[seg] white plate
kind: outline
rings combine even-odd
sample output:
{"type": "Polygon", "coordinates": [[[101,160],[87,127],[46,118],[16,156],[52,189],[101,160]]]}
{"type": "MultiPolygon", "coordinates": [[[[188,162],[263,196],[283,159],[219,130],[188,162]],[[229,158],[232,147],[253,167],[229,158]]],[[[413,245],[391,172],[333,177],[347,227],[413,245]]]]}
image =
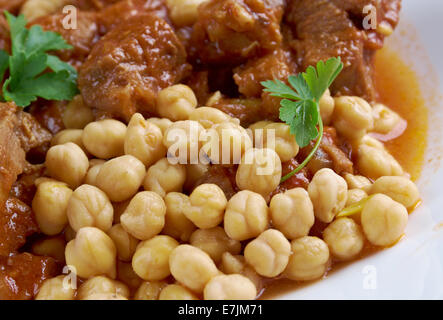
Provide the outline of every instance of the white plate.
{"type": "Polygon", "coordinates": [[[439,91],[443,93],[443,0],[403,0],[400,24],[392,37],[388,40],[386,45],[397,52],[412,68],[418,75],[422,91],[429,110],[429,134],[425,163],[418,185],[424,202],[410,217],[405,237],[395,246],[353,263],[334,272],[325,279],[278,297],[278,299],[443,299],[443,166],[443,95],[437,96],[430,88],[439,87],[439,91]]]}

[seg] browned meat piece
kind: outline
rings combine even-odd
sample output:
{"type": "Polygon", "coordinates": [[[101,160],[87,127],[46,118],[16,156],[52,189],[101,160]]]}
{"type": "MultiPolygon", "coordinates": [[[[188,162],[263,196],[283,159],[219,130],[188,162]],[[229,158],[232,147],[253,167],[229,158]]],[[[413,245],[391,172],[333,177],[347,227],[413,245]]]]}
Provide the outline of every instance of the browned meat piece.
{"type": "Polygon", "coordinates": [[[51,133],[49,132],[29,113],[19,110],[16,114],[17,120],[17,124],[15,128],[15,132],[18,138],[20,139],[21,145],[25,152],[27,152],[32,149],[41,146],[50,142],[52,137],[51,133]]]}
{"type": "Polygon", "coordinates": [[[0,0],[0,13],[1,13],[5,10],[6,10],[14,14],[18,13],[20,6],[26,1],[24,0],[0,0]]]}
{"type": "Polygon", "coordinates": [[[196,72],[193,72],[190,77],[186,80],[186,84],[193,90],[197,98],[199,105],[205,105],[208,99],[211,95],[209,85],[209,81],[208,77],[209,73],[208,71],[200,71],[196,72]]]}
{"type": "Polygon", "coordinates": [[[228,200],[237,192],[240,191],[236,185],[235,178],[237,168],[236,166],[232,167],[224,167],[220,165],[211,165],[208,171],[204,175],[204,176],[199,179],[195,185],[195,187],[199,186],[199,185],[207,183],[211,184],[215,184],[221,188],[224,192],[228,200]]]}
{"type": "Polygon", "coordinates": [[[0,14],[0,49],[5,51],[10,52],[10,38],[9,27],[7,23],[6,19],[3,14],[0,14]]]}
{"type": "Polygon", "coordinates": [[[34,197],[36,191],[35,180],[40,177],[44,175],[45,168],[44,165],[28,165],[24,167],[24,171],[14,183],[11,188],[10,192],[10,196],[18,199],[31,207],[33,197],[34,197]]]}
{"type": "MultiPolygon", "coordinates": [[[[291,189],[300,187],[307,189],[310,181],[308,169],[304,168],[302,170],[278,186],[277,189],[272,192],[270,197],[272,198],[273,195],[284,192],[291,189]]],[[[282,177],[288,174],[297,168],[300,164],[294,159],[290,159],[292,160],[282,163],[282,177]]]]}
{"type": "Polygon", "coordinates": [[[169,25],[163,20],[152,14],[147,14],[134,18],[109,32],[96,44],[88,58],[80,69],[78,83],[84,100],[87,105],[107,112],[118,118],[128,121],[134,112],[140,112],[146,116],[155,114],[156,94],[162,89],[179,82],[187,75],[190,67],[186,62],[186,53],[184,48],[169,25]]]}
{"type": "Polygon", "coordinates": [[[226,113],[232,117],[239,119],[242,126],[247,127],[251,124],[260,120],[263,118],[263,113],[262,115],[260,111],[262,105],[260,99],[230,99],[222,98],[211,107],[216,108],[226,113]]]}
{"type": "Polygon", "coordinates": [[[37,293],[42,283],[45,279],[51,278],[60,273],[59,267],[53,258],[36,256],[28,253],[23,253],[17,255],[6,257],[0,257],[0,300],[25,300],[32,299],[37,293]]]}
{"type": "Polygon", "coordinates": [[[67,105],[67,101],[49,101],[41,99],[31,104],[29,111],[33,116],[42,126],[48,130],[53,134],[57,133],[65,128],[62,117],[65,109],[67,105]]]}
{"type": "Polygon", "coordinates": [[[16,251],[24,245],[26,241],[26,237],[38,231],[37,223],[34,220],[32,211],[30,207],[18,199],[11,196],[6,202],[5,206],[0,212],[0,256],[5,256],[16,251]]]}
{"type": "Polygon", "coordinates": [[[191,57],[198,62],[222,64],[235,64],[262,53],[271,52],[279,46],[282,40],[280,29],[280,23],[284,7],[284,0],[212,0],[200,6],[198,20],[193,29],[192,42],[189,49],[191,57]]]}

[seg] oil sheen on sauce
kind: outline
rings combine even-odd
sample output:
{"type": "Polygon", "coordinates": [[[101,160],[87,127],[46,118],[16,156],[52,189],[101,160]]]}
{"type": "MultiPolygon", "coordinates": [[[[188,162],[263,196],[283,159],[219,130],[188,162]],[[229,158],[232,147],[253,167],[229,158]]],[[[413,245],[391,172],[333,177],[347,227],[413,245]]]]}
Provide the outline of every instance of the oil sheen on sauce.
{"type": "MultiPolygon", "coordinates": [[[[424,160],[424,154],[426,147],[426,143],[428,124],[428,112],[423,98],[420,89],[418,80],[415,74],[400,58],[396,53],[385,48],[377,52],[375,63],[375,75],[376,87],[378,95],[378,102],[382,103],[389,107],[400,115],[406,122],[406,129],[399,137],[383,142],[389,151],[399,162],[407,173],[411,174],[411,180],[416,180],[420,176],[421,170],[424,160]]],[[[294,290],[301,289],[305,286],[312,284],[312,282],[298,282],[285,279],[270,280],[266,284],[260,299],[271,299],[294,290]]],[[[379,251],[381,249],[367,245],[358,259],[366,257],[379,251]]],[[[341,268],[352,262],[344,263],[333,263],[328,273],[341,268]]]]}

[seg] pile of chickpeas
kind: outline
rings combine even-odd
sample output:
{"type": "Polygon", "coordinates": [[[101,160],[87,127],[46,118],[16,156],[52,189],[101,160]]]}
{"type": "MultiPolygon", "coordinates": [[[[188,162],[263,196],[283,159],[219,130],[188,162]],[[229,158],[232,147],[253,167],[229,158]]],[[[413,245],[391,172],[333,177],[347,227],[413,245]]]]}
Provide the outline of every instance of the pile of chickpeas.
{"type": "MultiPolygon", "coordinates": [[[[301,281],[310,281],[324,276],[332,261],[345,261],[357,258],[367,243],[383,247],[394,245],[403,234],[408,220],[408,212],[419,200],[418,188],[408,178],[401,167],[380,142],[368,135],[371,131],[388,133],[402,118],[383,105],[372,106],[358,97],[332,98],[327,91],[320,102],[321,115],[326,125],[334,125],[340,135],[352,143],[358,153],[356,166],[361,175],[348,174],[341,176],[327,168],[317,171],[307,189],[295,188],[269,197],[279,184],[282,176],[282,163],[296,156],[300,149],[286,124],[264,121],[251,125],[249,133],[236,120],[219,110],[209,107],[197,107],[197,100],[192,90],[184,85],[175,85],[159,92],[156,111],[162,118],[145,119],[141,114],[134,114],[128,125],[113,119],[93,121],[91,110],[85,107],[78,96],[66,109],[64,121],[67,128],[55,136],[46,157],[47,177],[36,179],[37,190],[32,205],[41,232],[50,237],[34,246],[35,252],[61,257],[78,278],[78,288],[64,285],[66,274],[46,280],[40,289],[36,299],[255,299],[263,290],[263,279],[281,277],[301,281]],[[231,143],[239,146],[241,153],[237,160],[232,152],[230,160],[239,162],[235,178],[240,191],[229,199],[217,184],[195,184],[208,170],[209,164],[175,164],[170,161],[168,132],[176,128],[188,128],[192,124],[202,132],[220,132],[227,129],[233,136],[231,143]],[[249,134],[258,129],[275,129],[275,143],[270,148],[265,136],[259,137],[249,134]],[[343,209],[366,199],[361,211],[348,217],[336,217],[343,209]],[[328,224],[321,238],[308,235],[316,220],[328,224]],[[267,174],[258,174],[266,166],[267,174]],[[182,190],[193,190],[188,195],[182,190]]],[[[183,143],[186,150],[204,148],[198,140],[189,137],[183,143]]],[[[219,159],[209,149],[204,150],[211,162],[219,159]]]]}

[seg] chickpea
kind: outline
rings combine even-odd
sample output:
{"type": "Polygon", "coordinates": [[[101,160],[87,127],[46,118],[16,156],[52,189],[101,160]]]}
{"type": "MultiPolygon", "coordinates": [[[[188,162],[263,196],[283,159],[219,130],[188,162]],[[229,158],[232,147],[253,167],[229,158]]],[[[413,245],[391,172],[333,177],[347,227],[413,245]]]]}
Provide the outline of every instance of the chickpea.
{"type": "Polygon", "coordinates": [[[85,177],[84,182],[86,184],[96,186],[96,182],[97,176],[101,168],[106,161],[99,159],[91,159],[89,163],[89,168],[85,177]]]}
{"type": "Polygon", "coordinates": [[[67,4],[72,3],[68,0],[29,0],[22,2],[23,4],[20,9],[20,14],[22,14],[26,17],[27,21],[32,21],[40,17],[50,15],[54,13],[61,8],[67,4]]]}
{"type": "Polygon", "coordinates": [[[236,182],[238,187],[242,190],[248,190],[256,192],[262,195],[266,199],[268,198],[270,193],[279,185],[282,174],[282,168],[280,159],[273,149],[257,149],[253,148],[246,151],[242,158],[236,174],[236,182]]]}
{"type": "Polygon", "coordinates": [[[289,279],[303,281],[307,281],[317,279],[323,276],[326,270],[329,259],[329,252],[327,244],[322,240],[316,237],[309,236],[305,236],[291,241],[292,254],[290,257],[288,265],[285,271],[285,274],[289,279]]]}
{"type": "Polygon", "coordinates": [[[365,145],[382,150],[385,150],[385,147],[383,143],[375,138],[367,134],[365,135],[364,135],[358,143],[357,147],[360,145],[365,145]]]}
{"type": "Polygon", "coordinates": [[[265,133],[266,135],[265,128],[266,126],[273,123],[272,121],[267,121],[263,120],[255,123],[249,126],[248,131],[248,133],[253,141],[255,149],[256,148],[263,148],[264,143],[263,142],[265,133]]]}
{"type": "Polygon", "coordinates": [[[75,293],[75,289],[74,289],[69,285],[64,285],[65,276],[61,275],[56,277],[45,280],[42,284],[35,298],[37,300],[74,300],[75,293]]]}
{"type": "Polygon", "coordinates": [[[256,237],[268,227],[269,221],[267,204],[263,197],[259,194],[245,190],[237,193],[230,199],[227,205],[224,220],[224,228],[228,236],[232,239],[241,241],[256,237]]]}
{"type": "Polygon", "coordinates": [[[166,149],[163,145],[162,141],[163,139],[163,135],[160,128],[149,122],[147,122],[141,114],[135,113],[132,117],[128,125],[124,143],[124,148],[125,154],[131,155],[139,159],[147,168],[166,155],[166,149]]]}
{"type": "Polygon", "coordinates": [[[111,228],[114,215],[112,205],[105,193],[96,187],[85,184],[76,189],[72,195],[68,203],[67,212],[68,219],[71,227],[76,231],[84,227],[96,227],[106,232],[111,228]]]}
{"type": "Polygon", "coordinates": [[[179,27],[193,25],[197,21],[198,15],[198,6],[208,0],[167,0],[166,3],[169,10],[169,15],[174,24],[179,27]]]}
{"type": "Polygon", "coordinates": [[[337,219],[327,226],[323,233],[323,239],[328,245],[330,251],[333,256],[341,260],[350,260],[356,257],[360,253],[363,248],[364,242],[364,236],[360,226],[352,219],[346,217],[337,219]]]}
{"type": "Polygon", "coordinates": [[[166,131],[173,123],[172,121],[166,118],[159,118],[151,117],[153,118],[148,118],[146,121],[149,123],[156,125],[161,131],[163,136],[164,136],[166,131]]]}
{"type": "Polygon", "coordinates": [[[117,279],[125,284],[132,289],[135,290],[140,287],[143,282],[143,281],[134,271],[132,267],[132,261],[130,262],[124,262],[118,259],[117,264],[117,279]]]}
{"type": "Polygon", "coordinates": [[[308,235],[309,231],[313,225],[315,220],[313,205],[306,190],[302,188],[294,188],[283,193],[277,194],[271,199],[270,205],[270,209],[272,224],[289,239],[294,239],[308,235]]]}
{"type": "Polygon", "coordinates": [[[188,164],[190,165],[186,165],[186,180],[183,186],[183,189],[188,191],[192,191],[196,186],[197,182],[204,176],[209,169],[209,165],[201,164],[188,164]]]}
{"type": "Polygon", "coordinates": [[[168,285],[167,282],[163,281],[146,281],[148,282],[143,282],[137,290],[134,296],[134,300],[158,300],[159,298],[160,292],[168,285]]]}
{"type": "Polygon", "coordinates": [[[247,263],[249,263],[256,271],[259,274],[266,277],[276,277],[284,271],[288,263],[291,252],[291,246],[289,242],[280,231],[274,229],[270,229],[265,231],[258,237],[247,244],[244,251],[244,255],[247,263]]]}
{"type": "Polygon", "coordinates": [[[382,134],[386,134],[390,132],[399,124],[402,119],[398,114],[382,104],[375,104],[373,108],[374,127],[374,131],[382,134]]]}
{"type": "Polygon", "coordinates": [[[235,255],[235,256],[228,252],[225,252],[222,256],[222,260],[221,265],[222,271],[227,274],[241,274],[243,275],[253,282],[259,292],[263,286],[261,277],[251,266],[246,263],[244,256],[240,255],[235,255]]]}
{"type": "Polygon", "coordinates": [[[148,240],[144,241],[139,244],[132,260],[132,265],[136,274],[144,280],[151,281],[158,281],[164,279],[170,275],[169,260],[171,253],[179,244],[175,239],[165,235],[160,235],[148,240]]]}
{"type": "Polygon", "coordinates": [[[206,102],[206,106],[211,107],[218,103],[223,97],[222,93],[220,91],[216,91],[208,98],[206,102]]]}
{"type": "Polygon", "coordinates": [[[314,176],[308,187],[308,192],[314,207],[314,213],[316,218],[323,222],[328,223],[332,221],[337,213],[339,213],[345,206],[347,199],[347,186],[346,181],[332,170],[328,168],[325,168],[318,171],[314,176]]]}
{"type": "Polygon", "coordinates": [[[201,293],[210,279],[219,274],[219,271],[212,260],[209,255],[202,250],[193,246],[184,244],[186,245],[180,245],[174,249],[170,255],[169,262],[171,273],[175,279],[196,293],[201,293]]]}
{"type": "Polygon", "coordinates": [[[180,285],[176,284],[171,284],[162,289],[159,296],[159,300],[198,300],[198,298],[190,291],[184,287],[180,285]]]}
{"type": "Polygon", "coordinates": [[[196,187],[189,197],[189,202],[185,205],[183,214],[198,227],[202,229],[206,229],[215,227],[223,221],[224,212],[227,204],[226,196],[221,188],[214,184],[203,184],[196,187]]]}
{"type": "Polygon", "coordinates": [[[347,199],[345,207],[347,207],[352,205],[368,197],[368,195],[364,190],[360,189],[351,189],[347,191],[347,199]]]}
{"type": "Polygon", "coordinates": [[[55,135],[53,137],[51,141],[51,146],[60,145],[70,142],[77,144],[85,153],[85,155],[88,155],[88,153],[82,142],[82,136],[83,130],[79,129],[66,129],[59,132],[55,135]]]}
{"type": "Polygon", "coordinates": [[[257,295],[257,290],[254,284],[247,277],[237,274],[230,275],[220,275],[213,278],[209,281],[205,287],[204,292],[204,300],[254,300],[257,295]]]}
{"type": "Polygon", "coordinates": [[[361,213],[361,221],[364,232],[367,238],[372,244],[380,246],[389,246],[394,244],[401,236],[404,232],[408,221],[408,214],[406,208],[401,204],[393,200],[389,197],[383,194],[375,194],[367,201],[361,213]]]}
{"type": "Polygon", "coordinates": [[[189,120],[198,121],[205,129],[209,129],[215,125],[225,123],[231,123],[236,125],[240,124],[239,120],[230,116],[222,111],[218,109],[210,107],[200,107],[193,110],[189,116],[189,120]]]}
{"type": "Polygon", "coordinates": [[[394,157],[385,150],[365,144],[361,144],[358,148],[357,169],[364,175],[372,179],[376,179],[382,176],[402,176],[404,173],[403,169],[394,157]]]}
{"type": "Polygon", "coordinates": [[[90,227],[86,227],[79,230],[76,235],[76,238],[68,243],[65,250],[66,263],[76,268],[77,275],[84,278],[87,278],[98,275],[106,275],[112,278],[116,278],[116,248],[111,238],[98,228],[90,227]]]}
{"type": "Polygon", "coordinates": [[[272,123],[265,126],[264,130],[263,143],[264,148],[269,148],[274,150],[278,155],[281,161],[284,162],[289,161],[297,155],[299,151],[299,147],[294,136],[290,133],[290,129],[288,125],[283,123],[272,123]],[[267,140],[270,139],[270,141],[267,140]]]}
{"type": "Polygon", "coordinates": [[[188,120],[190,115],[194,110],[197,106],[197,99],[192,89],[185,85],[181,84],[177,84],[169,87],[162,90],[158,93],[157,102],[157,111],[160,116],[167,118],[173,121],[188,120]]]}
{"type": "Polygon", "coordinates": [[[104,276],[96,276],[91,278],[83,283],[79,288],[77,297],[81,300],[84,300],[91,296],[98,294],[115,294],[123,297],[128,298],[130,294],[129,289],[126,285],[118,281],[110,279],[104,276]]]}
{"type": "Polygon", "coordinates": [[[349,189],[361,189],[367,193],[371,187],[372,183],[369,179],[363,176],[359,175],[355,175],[348,173],[347,172],[344,177],[347,183],[349,189]]]}
{"type": "Polygon", "coordinates": [[[105,301],[112,300],[128,300],[127,298],[121,295],[113,293],[98,293],[87,296],[82,300],[107,300],[105,301]]]}
{"type": "Polygon", "coordinates": [[[359,140],[366,134],[367,130],[371,130],[374,125],[372,114],[372,108],[366,101],[358,97],[342,96],[335,99],[335,107],[332,119],[333,125],[342,136],[351,140],[359,140]]]}
{"type": "Polygon", "coordinates": [[[195,164],[199,163],[199,155],[202,144],[200,140],[201,136],[205,135],[205,129],[199,122],[191,120],[186,120],[184,121],[178,121],[173,123],[166,131],[163,137],[163,144],[168,150],[168,158],[172,158],[176,162],[183,164],[195,164]]]}
{"type": "Polygon", "coordinates": [[[187,196],[181,193],[172,192],[167,194],[164,200],[166,205],[165,225],[162,231],[163,234],[170,236],[178,240],[185,242],[189,241],[191,235],[196,228],[194,224],[184,215],[184,208],[186,204],[187,206],[189,200],[187,196]]]}
{"type": "Polygon", "coordinates": [[[252,148],[252,140],[244,128],[237,124],[230,122],[223,122],[225,123],[216,124],[207,131],[207,142],[203,148],[213,163],[216,164],[230,165],[239,164],[242,156],[248,149],[252,148]]]}
{"type": "Polygon", "coordinates": [[[331,121],[335,106],[335,102],[333,97],[332,97],[329,89],[328,88],[321,98],[319,102],[320,112],[321,117],[324,125],[329,125],[331,121]]]}
{"type": "Polygon", "coordinates": [[[163,158],[158,161],[148,169],[147,173],[144,179],[143,186],[146,191],[153,191],[160,195],[161,197],[165,197],[167,193],[172,192],[181,192],[186,178],[186,167],[181,164],[171,164],[167,158],[163,158]]]}
{"type": "Polygon", "coordinates": [[[59,236],[51,237],[40,240],[32,244],[32,250],[31,248],[32,253],[37,255],[44,256],[48,256],[53,258],[60,262],[65,262],[64,252],[66,243],[63,237],[59,236]]]}
{"type": "Polygon", "coordinates": [[[47,153],[45,163],[49,176],[57,180],[67,183],[71,188],[75,188],[79,186],[83,180],[87,172],[89,165],[88,158],[80,147],[72,142],[69,142],[62,145],[57,145],[50,148],[47,153]]]}
{"type": "Polygon", "coordinates": [[[71,129],[82,129],[88,124],[94,120],[94,116],[92,110],[87,106],[84,103],[81,95],[78,95],[73,98],[73,100],[69,102],[64,112],[62,118],[64,124],[66,128],[71,129]]]}
{"type": "Polygon", "coordinates": [[[163,228],[165,222],[166,206],[162,198],[156,193],[148,191],[144,191],[136,194],[129,204],[125,211],[120,218],[121,224],[128,233],[140,240],[147,240],[160,233],[163,228]]]}
{"type": "Polygon", "coordinates": [[[216,227],[209,229],[198,229],[191,235],[190,240],[190,244],[204,251],[217,263],[221,260],[222,254],[225,252],[229,252],[233,254],[239,254],[241,251],[241,244],[239,241],[229,238],[222,227],[216,227]]]}
{"type": "Polygon", "coordinates": [[[102,166],[96,178],[96,183],[99,188],[105,192],[111,201],[116,202],[122,202],[132,197],[137,192],[141,185],[146,172],[144,165],[136,158],[130,155],[125,155],[108,161],[102,166]]]}
{"type": "Polygon", "coordinates": [[[89,123],[83,130],[82,140],[84,145],[89,152],[94,156],[101,159],[108,159],[120,156],[124,154],[124,143],[127,130],[126,125],[119,121],[112,119],[107,119],[89,123]]]}
{"type": "Polygon", "coordinates": [[[117,250],[117,255],[120,260],[125,261],[131,261],[134,254],[139,241],[128,233],[124,229],[121,224],[115,224],[108,232],[109,237],[113,240],[117,250]]]}
{"type": "Polygon", "coordinates": [[[372,186],[368,194],[373,194],[380,193],[384,194],[388,196],[395,201],[400,203],[407,208],[411,208],[419,201],[420,197],[418,189],[416,185],[412,181],[405,177],[397,176],[384,176],[377,179],[372,186]]]}
{"type": "Polygon", "coordinates": [[[55,235],[63,231],[68,222],[67,211],[68,202],[73,192],[66,184],[60,182],[47,180],[49,181],[42,182],[38,184],[36,193],[32,202],[32,207],[39,228],[45,235],[55,235]]]}

